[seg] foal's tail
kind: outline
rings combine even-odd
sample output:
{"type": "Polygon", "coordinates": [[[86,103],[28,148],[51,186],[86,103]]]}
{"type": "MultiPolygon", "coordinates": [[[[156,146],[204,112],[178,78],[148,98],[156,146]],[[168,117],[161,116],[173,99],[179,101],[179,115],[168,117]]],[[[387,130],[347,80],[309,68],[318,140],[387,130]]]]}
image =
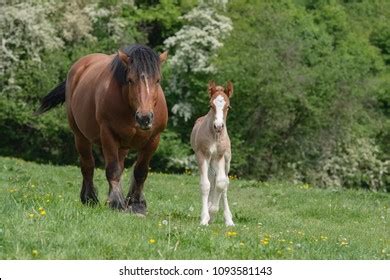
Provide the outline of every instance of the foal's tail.
{"type": "Polygon", "coordinates": [[[47,95],[41,100],[41,104],[37,111],[34,112],[34,115],[40,115],[53,108],[64,103],[65,102],[65,98],[66,80],[59,84],[47,95]]]}

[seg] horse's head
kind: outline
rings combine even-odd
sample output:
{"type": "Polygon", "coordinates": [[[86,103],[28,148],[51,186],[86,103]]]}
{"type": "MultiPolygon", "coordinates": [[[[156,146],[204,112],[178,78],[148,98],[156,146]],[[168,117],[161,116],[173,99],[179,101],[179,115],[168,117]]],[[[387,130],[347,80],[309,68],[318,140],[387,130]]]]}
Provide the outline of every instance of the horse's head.
{"type": "Polygon", "coordinates": [[[227,114],[230,107],[230,99],[233,93],[233,84],[229,81],[227,84],[226,89],[221,86],[217,86],[214,81],[210,81],[208,85],[208,90],[210,98],[210,107],[214,117],[213,126],[215,131],[218,133],[222,132],[225,126],[227,114]]]}
{"type": "Polygon", "coordinates": [[[122,90],[128,101],[129,105],[134,113],[134,117],[137,125],[143,130],[147,130],[151,128],[153,124],[154,114],[154,109],[157,101],[158,95],[161,90],[160,81],[161,77],[160,68],[161,64],[167,59],[167,51],[159,55],[147,46],[136,45],[124,50],[119,50],[116,59],[118,65],[116,66],[114,71],[122,86],[122,90]]]}

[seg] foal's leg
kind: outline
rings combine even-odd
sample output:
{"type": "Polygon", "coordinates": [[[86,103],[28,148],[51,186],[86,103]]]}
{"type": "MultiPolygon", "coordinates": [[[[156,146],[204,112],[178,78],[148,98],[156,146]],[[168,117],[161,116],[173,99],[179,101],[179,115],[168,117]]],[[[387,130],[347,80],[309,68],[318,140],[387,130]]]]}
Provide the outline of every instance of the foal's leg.
{"type": "Polygon", "coordinates": [[[222,194],[222,199],[224,210],[224,214],[225,224],[228,226],[234,226],[234,223],[232,219],[232,214],[229,207],[228,202],[227,196],[227,192],[229,184],[228,173],[229,175],[230,165],[231,156],[230,151],[226,153],[224,157],[225,165],[225,172],[227,181],[227,185],[222,194]]]}
{"type": "Polygon", "coordinates": [[[232,215],[231,215],[227,200],[227,191],[229,183],[229,180],[227,176],[226,169],[226,164],[230,164],[225,162],[225,158],[224,157],[213,163],[213,168],[216,173],[216,186],[213,194],[210,201],[210,207],[209,209],[212,216],[219,210],[219,207],[221,196],[223,200],[225,224],[229,226],[233,226],[234,224],[232,220],[232,215]]]}
{"type": "Polygon", "coordinates": [[[136,215],[145,216],[147,212],[147,206],[145,198],[143,194],[144,183],[148,175],[149,163],[154,153],[158,146],[160,140],[160,136],[158,135],[147,143],[143,149],[138,152],[137,160],[134,166],[133,177],[129,191],[126,199],[126,203],[130,210],[136,215]]]}
{"type": "Polygon", "coordinates": [[[210,159],[201,154],[201,152],[197,152],[196,155],[198,163],[200,176],[200,187],[202,203],[201,217],[201,221],[200,224],[203,225],[208,225],[210,218],[208,206],[208,203],[210,191],[210,182],[208,178],[208,173],[209,169],[210,159]]]}
{"type": "Polygon", "coordinates": [[[92,152],[92,145],[85,137],[81,135],[75,134],[75,140],[76,148],[80,156],[80,160],[81,170],[83,177],[82,187],[80,194],[80,198],[83,204],[98,204],[98,199],[95,187],[94,188],[93,180],[94,170],[95,164],[92,152]]]}
{"type": "Polygon", "coordinates": [[[108,203],[111,208],[120,210],[125,209],[125,205],[120,182],[120,179],[123,169],[119,160],[119,146],[117,141],[116,141],[109,128],[102,126],[101,129],[101,140],[102,148],[105,160],[106,177],[108,181],[109,185],[108,203]]]}

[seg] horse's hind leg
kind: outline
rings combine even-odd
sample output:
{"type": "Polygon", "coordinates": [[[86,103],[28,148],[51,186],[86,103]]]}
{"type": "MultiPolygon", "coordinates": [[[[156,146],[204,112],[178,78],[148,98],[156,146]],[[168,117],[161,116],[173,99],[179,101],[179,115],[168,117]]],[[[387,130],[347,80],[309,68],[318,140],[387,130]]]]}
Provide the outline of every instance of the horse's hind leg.
{"type": "Polygon", "coordinates": [[[82,186],[80,194],[80,198],[83,204],[97,204],[98,200],[97,193],[93,183],[93,179],[94,171],[95,164],[92,152],[92,145],[84,136],[75,134],[75,140],[76,148],[80,156],[81,171],[83,178],[82,186]]]}

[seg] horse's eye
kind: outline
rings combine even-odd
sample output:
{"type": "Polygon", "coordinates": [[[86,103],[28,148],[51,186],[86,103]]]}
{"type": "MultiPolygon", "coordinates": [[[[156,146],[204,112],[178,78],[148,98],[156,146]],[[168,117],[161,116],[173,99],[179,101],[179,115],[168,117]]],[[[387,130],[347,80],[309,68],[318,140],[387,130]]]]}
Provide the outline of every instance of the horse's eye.
{"type": "Polygon", "coordinates": [[[160,83],[160,79],[159,78],[156,82],[156,84],[159,84],[160,83]]]}
{"type": "Polygon", "coordinates": [[[133,84],[133,80],[129,79],[128,82],[128,84],[133,84]]]}

